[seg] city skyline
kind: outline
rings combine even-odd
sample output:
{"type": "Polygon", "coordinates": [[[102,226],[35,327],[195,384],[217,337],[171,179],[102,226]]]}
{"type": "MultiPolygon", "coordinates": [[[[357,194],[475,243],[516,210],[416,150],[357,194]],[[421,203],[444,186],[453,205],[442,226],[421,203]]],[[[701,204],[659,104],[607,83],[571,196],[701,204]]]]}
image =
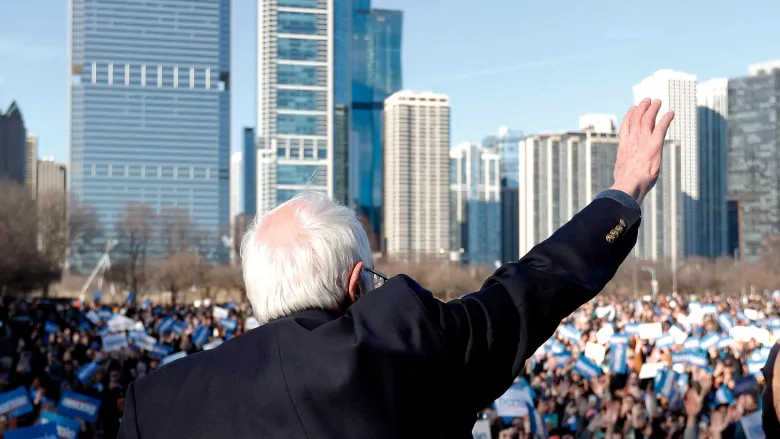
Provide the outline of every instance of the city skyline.
{"type": "MultiPolygon", "coordinates": [[[[621,115],[631,100],[630,86],[654,71],[666,68],[688,71],[704,81],[714,77],[744,77],[749,64],[780,58],[776,50],[780,37],[771,31],[771,14],[751,14],[750,9],[772,6],[770,1],[752,1],[753,8],[741,8],[724,15],[704,1],[696,1],[670,15],[657,5],[634,5],[624,14],[658,24],[652,41],[641,38],[631,25],[576,3],[560,11],[550,5],[522,5],[504,2],[492,9],[491,22],[471,21],[491,11],[475,13],[463,0],[448,3],[449,23],[439,23],[435,5],[407,0],[385,0],[374,3],[375,8],[398,9],[404,11],[404,88],[448,93],[453,103],[453,145],[463,141],[477,141],[503,124],[523,130],[527,134],[561,131],[572,128],[565,122],[591,112],[621,115]],[[590,23],[608,23],[611,33],[602,36],[587,31],[574,48],[571,41],[563,37],[550,38],[544,27],[567,16],[592,18],[590,23]],[[511,25],[517,12],[531,19],[520,31],[511,25]],[[449,29],[468,23],[473,24],[471,33],[462,35],[449,29]],[[578,78],[574,82],[568,74],[574,68],[578,78]],[[717,31],[728,24],[729,36],[717,31]]],[[[19,101],[28,120],[28,129],[40,136],[41,154],[67,161],[66,81],[45,80],[44,72],[67,70],[66,32],[67,2],[52,5],[44,0],[24,2],[10,2],[0,7],[0,28],[5,29],[0,41],[0,54],[6,62],[0,68],[0,107],[7,107],[13,98],[19,101]]],[[[244,126],[255,126],[254,104],[255,2],[236,2],[232,20],[236,32],[234,37],[232,152],[242,151],[241,133],[244,126]]],[[[579,20],[578,28],[590,20],[579,20]]]]}

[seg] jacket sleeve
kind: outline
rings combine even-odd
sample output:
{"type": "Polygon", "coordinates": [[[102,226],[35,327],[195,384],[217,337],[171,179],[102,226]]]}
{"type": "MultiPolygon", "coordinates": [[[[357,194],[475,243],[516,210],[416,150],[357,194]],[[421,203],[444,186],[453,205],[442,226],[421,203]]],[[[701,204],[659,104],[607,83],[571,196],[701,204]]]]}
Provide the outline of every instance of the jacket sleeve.
{"type": "Polygon", "coordinates": [[[135,388],[133,383],[131,383],[128,388],[127,392],[126,392],[124,412],[117,438],[120,439],[136,439],[140,438],[140,434],[137,423],[136,414],[136,407],[135,388]]]}
{"type": "Polygon", "coordinates": [[[633,205],[604,192],[549,238],[535,247],[517,262],[502,266],[486,281],[480,291],[446,303],[441,302],[427,295],[421,297],[425,311],[441,335],[451,362],[461,369],[457,374],[462,378],[464,403],[474,404],[473,410],[478,410],[488,405],[505,391],[519,373],[525,362],[553,333],[563,319],[598,294],[613,276],[636,243],[641,214],[638,204],[632,199],[633,205]]]}

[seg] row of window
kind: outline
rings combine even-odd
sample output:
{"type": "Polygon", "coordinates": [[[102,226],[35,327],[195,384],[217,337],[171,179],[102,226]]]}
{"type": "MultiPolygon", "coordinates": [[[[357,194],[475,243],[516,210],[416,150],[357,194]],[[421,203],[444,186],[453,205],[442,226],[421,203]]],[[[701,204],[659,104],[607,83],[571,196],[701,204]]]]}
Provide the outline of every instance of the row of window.
{"type": "Polygon", "coordinates": [[[129,177],[152,178],[196,179],[201,179],[210,180],[218,177],[218,172],[213,168],[174,166],[144,165],[130,165],[92,164],[85,167],[82,175],[87,176],[110,177],[129,177]]]}
{"type": "MultiPolygon", "coordinates": [[[[121,64],[117,65],[110,63],[103,65],[93,62],[88,72],[92,84],[97,84],[99,79],[104,79],[108,85],[127,85],[154,86],[158,87],[169,86],[176,88],[201,88],[210,89],[214,86],[221,91],[225,89],[226,73],[224,78],[213,78],[212,68],[203,68],[155,65],[157,66],[121,64]],[[217,79],[216,84],[212,84],[213,79],[217,79]]],[[[73,65],[74,82],[81,83],[83,79],[81,75],[85,73],[82,65],[73,65]]]]}
{"type": "Polygon", "coordinates": [[[323,40],[287,38],[279,38],[277,44],[277,57],[281,60],[304,61],[327,62],[327,41],[323,40]]]}
{"type": "Polygon", "coordinates": [[[277,16],[277,29],[279,33],[314,35],[325,35],[327,28],[326,16],[323,14],[314,14],[291,12],[280,12],[277,16]]]}

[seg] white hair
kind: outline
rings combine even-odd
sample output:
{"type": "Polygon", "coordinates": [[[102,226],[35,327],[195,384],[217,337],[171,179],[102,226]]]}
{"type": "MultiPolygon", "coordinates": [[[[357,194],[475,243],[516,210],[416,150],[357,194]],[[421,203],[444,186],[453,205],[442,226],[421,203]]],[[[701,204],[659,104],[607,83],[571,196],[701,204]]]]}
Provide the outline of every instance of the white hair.
{"type": "MultiPolygon", "coordinates": [[[[246,291],[256,318],[260,324],[307,309],[338,309],[345,302],[350,274],[356,264],[362,261],[367,268],[373,268],[372,254],[366,233],[352,210],[335,202],[324,194],[315,192],[302,192],[290,200],[254,220],[242,239],[241,254],[246,291]]],[[[360,278],[360,291],[365,292],[373,287],[372,275],[364,270],[360,278]]]]}

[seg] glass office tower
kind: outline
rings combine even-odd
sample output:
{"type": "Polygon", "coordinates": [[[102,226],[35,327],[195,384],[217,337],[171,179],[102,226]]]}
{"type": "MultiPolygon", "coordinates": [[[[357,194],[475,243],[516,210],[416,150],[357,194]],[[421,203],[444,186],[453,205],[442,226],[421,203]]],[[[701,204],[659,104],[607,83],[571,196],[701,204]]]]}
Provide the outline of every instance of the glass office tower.
{"type": "Polygon", "coordinates": [[[150,0],[129,2],[117,0],[71,0],[69,9],[70,105],[70,137],[71,189],[80,201],[96,208],[103,226],[110,232],[122,217],[126,202],[146,203],[155,210],[177,207],[187,211],[198,229],[205,231],[210,238],[210,258],[222,260],[228,259],[219,237],[228,234],[229,221],[230,87],[230,0],[150,0]]]}
{"type": "Polygon", "coordinates": [[[383,107],[385,99],[402,88],[402,76],[401,55],[403,15],[401,11],[377,9],[371,9],[369,0],[354,0],[353,8],[352,39],[350,48],[352,69],[352,102],[350,152],[350,205],[357,207],[358,212],[366,217],[374,233],[380,233],[383,199],[383,107]]]}
{"type": "Polygon", "coordinates": [[[347,156],[348,142],[335,140],[348,138],[342,131],[348,129],[345,119],[350,101],[349,43],[351,8],[351,0],[263,0],[258,2],[258,87],[257,106],[258,112],[257,137],[257,213],[265,212],[290,199],[303,190],[321,191],[332,197],[339,195],[346,202],[347,179],[335,177],[345,173],[346,159],[336,163],[335,157],[347,156]]]}

